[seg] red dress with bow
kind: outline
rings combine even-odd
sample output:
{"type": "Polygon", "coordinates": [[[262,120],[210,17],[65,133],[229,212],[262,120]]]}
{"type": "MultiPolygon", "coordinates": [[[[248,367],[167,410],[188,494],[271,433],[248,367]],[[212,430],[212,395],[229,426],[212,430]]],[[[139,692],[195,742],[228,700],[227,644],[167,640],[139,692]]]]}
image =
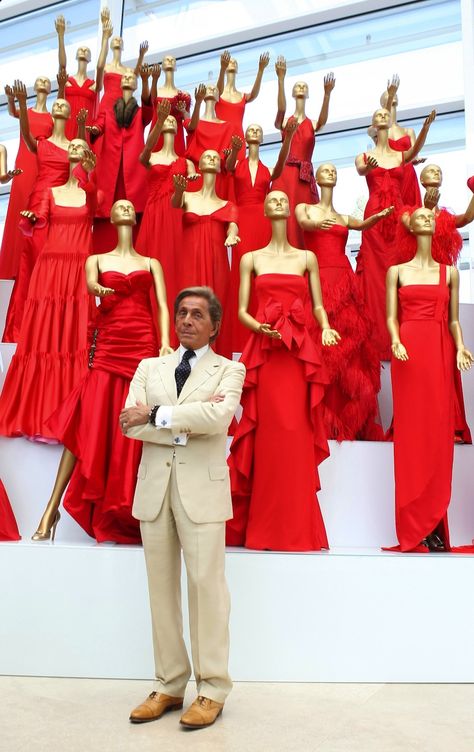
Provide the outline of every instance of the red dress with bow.
{"type": "Polygon", "coordinates": [[[268,322],[282,334],[281,341],[255,333],[251,334],[241,358],[247,369],[242,396],[243,413],[234,436],[229,459],[234,517],[227,524],[227,544],[257,549],[296,551],[319,550],[329,546],[316,494],[320,487],[317,467],[329,454],[322,417],[321,405],[327,378],[320,351],[316,344],[316,325],[311,315],[307,278],[295,274],[272,274],[257,275],[255,283],[258,305],[257,320],[268,322]]]}
{"type": "MultiPolygon", "coordinates": [[[[174,116],[177,122],[177,132],[175,136],[174,145],[175,152],[179,156],[184,156],[186,149],[184,131],[184,119],[182,110],[178,109],[177,104],[184,101],[186,111],[189,112],[191,105],[191,96],[186,92],[179,91],[174,97],[167,97],[157,96],[153,103],[153,115],[150,129],[154,128],[157,118],[157,105],[164,100],[168,100],[171,106],[170,115],[174,116]]],[[[163,137],[161,134],[156,144],[152,151],[160,151],[163,145],[163,137]]]]}
{"type": "Polygon", "coordinates": [[[139,269],[126,275],[116,271],[106,271],[99,274],[99,284],[115,289],[115,294],[103,298],[90,325],[89,371],[48,421],[49,428],[74,455],[77,460],[64,500],[64,507],[86,532],[99,542],[140,543],[139,523],[131,514],[138,467],[141,455],[141,443],[129,440],[120,430],[118,418],[127,397],[130,382],[140,361],[158,355],[158,350],[150,302],[150,290],[153,284],[151,272],[139,269]]]}
{"type": "MultiPolygon", "coordinates": [[[[404,164],[404,176],[401,188],[401,194],[403,203],[410,206],[421,206],[421,194],[417,175],[414,166],[410,163],[404,164]]],[[[411,148],[411,141],[409,135],[405,135],[398,139],[389,139],[389,146],[396,151],[404,152],[411,148]]]]}
{"type": "Polygon", "coordinates": [[[77,138],[77,115],[81,109],[85,108],[88,112],[86,120],[86,126],[91,126],[95,120],[97,107],[98,97],[97,92],[91,88],[95,83],[94,79],[86,78],[82,85],[78,83],[74,76],[68,76],[67,82],[65,88],[65,97],[71,108],[70,118],[66,122],[66,137],[70,140],[77,138]]]}
{"type": "Polygon", "coordinates": [[[304,235],[306,247],[314,252],[318,261],[323,300],[330,324],[341,336],[341,340],[336,347],[323,347],[323,359],[327,369],[330,383],[325,393],[322,406],[327,437],[339,441],[360,439],[373,440],[383,440],[383,431],[380,424],[377,397],[380,387],[380,362],[373,344],[372,327],[366,314],[358,279],[353,271],[345,251],[349,228],[336,224],[326,230],[305,231],[304,235]]]}
{"type": "Polygon", "coordinates": [[[385,288],[386,274],[389,267],[397,263],[397,253],[395,243],[395,233],[401,204],[401,188],[404,178],[404,163],[396,167],[388,169],[379,167],[370,170],[366,176],[369,193],[369,199],[364,212],[364,219],[392,205],[396,208],[393,213],[362,233],[362,243],[357,258],[356,272],[359,278],[367,312],[373,324],[374,342],[380,360],[389,360],[391,356],[390,341],[386,325],[386,293],[385,288]]]}
{"type": "MultiPolygon", "coordinates": [[[[273,182],[271,190],[279,190],[285,192],[288,196],[290,204],[290,216],[288,220],[288,238],[290,243],[297,248],[304,248],[304,235],[294,216],[294,211],[297,204],[302,203],[314,204],[319,202],[319,196],[313,170],[312,159],[316,138],[312,121],[307,116],[299,125],[292,138],[289,155],[280,177],[273,182]]],[[[296,118],[292,116],[287,121],[292,122],[296,118]]],[[[282,131],[282,140],[285,135],[282,131]]]]}

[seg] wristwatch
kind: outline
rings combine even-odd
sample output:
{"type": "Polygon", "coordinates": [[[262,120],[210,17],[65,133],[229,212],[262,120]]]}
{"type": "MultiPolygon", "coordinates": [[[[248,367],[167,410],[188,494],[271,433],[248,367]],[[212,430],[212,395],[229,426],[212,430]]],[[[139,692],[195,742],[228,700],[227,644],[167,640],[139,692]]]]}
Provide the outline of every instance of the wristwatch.
{"type": "Polygon", "coordinates": [[[156,424],[156,415],[159,408],[159,404],[155,404],[150,411],[148,417],[148,421],[151,425],[155,426],[156,424]]]}

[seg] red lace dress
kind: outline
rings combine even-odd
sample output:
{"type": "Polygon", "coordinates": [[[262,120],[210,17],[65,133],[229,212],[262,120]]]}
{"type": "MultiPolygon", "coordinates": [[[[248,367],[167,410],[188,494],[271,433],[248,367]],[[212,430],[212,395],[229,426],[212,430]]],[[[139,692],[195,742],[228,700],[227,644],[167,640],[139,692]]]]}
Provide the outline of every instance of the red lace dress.
{"type": "MultiPolygon", "coordinates": [[[[84,266],[91,249],[92,236],[91,232],[95,193],[92,185],[88,184],[85,204],[81,207],[67,207],[56,204],[51,190],[45,191],[41,204],[37,211],[39,227],[49,224],[47,239],[32,273],[18,345],[7,374],[0,400],[0,434],[7,436],[25,436],[38,440],[53,441],[57,438],[46,425],[46,420],[83,377],[87,366],[87,324],[92,301],[87,293],[84,266]]],[[[26,229],[32,226],[24,224],[26,229]]]]}
{"type": "Polygon", "coordinates": [[[0,541],[16,541],[21,539],[14,514],[4,486],[0,479],[0,541]]]}
{"type": "Polygon", "coordinates": [[[249,548],[291,551],[320,550],[329,546],[316,494],[320,487],[317,467],[329,454],[322,417],[321,405],[327,378],[320,351],[316,344],[316,326],[311,315],[307,278],[292,274],[264,274],[256,277],[255,286],[258,303],[257,320],[268,322],[282,334],[282,341],[252,332],[241,358],[247,369],[242,398],[243,413],[235,433],[229,458],[234,516],[227,524],[227,544],[249,548]]]}
{"type": "Polygon", "coordinates": [[[369,171],[366,177],[369,193],[369,199],[365,209],[364,217],[366,218],[392,205],[396,208],[391,215],[383,219],[371,228],[362,231],[362,242],[357,259],[356,272],[359,278],[367,312],[373,325],[374,341],[380,360],[389,360],[391,356],[390,341],[386,325],[386,293],[385,288],[386,274],[389,267],[397,263],[397,256],[395,244],[395,233],[397,221],[402,203],[401,192],[406,167],[402,164],[396,167],[388,169],[377,167],[369,171]]]}
{"type": "Polygon", "coordinates": [[[326,230],[305,231],[304,235],[306,247],[314,252],[318,261],[323,299],[331,327],[337,330],[342,337],[337,347],[323,348],[323,358],[328,374],[330,383],[326,390],[322,404],[324,421],[327,437],[341,441],[358,439],[383,440],[383,431],[379,421],[377,395],[380,389],[380,362],[372,341],[372,329],[366,315],[358,280],[345,253],[348,231],[347,227],[335,225],[326,230]]]}
{"type": "Polygon", "coordinates": [[[226,100],[221,97],[216,104],[215,108],[216,116],[225,121],[233,125],[232,135],[237,135],[243,140],[243,145],[237,156],[238,160],[245,160],[246,147],[243,126],[243,120],[247,102],[245,93],[239,102],[231,102],[226,100]]]}
{"type": "Polygon", "coordinates": [[[228,253],[225,243],[229,222],[238,222],[238,212],[234,204],[229,202],[209,215],[198,215],[188,210],[183,212],[183,242],[178,264],[177,280],[179,289],[190,286],[201,285],[211,286],[223,306],[223,317],[219,336],[216,341],[216,352],[231,358],[232,334],[229,307],[230,277],[230,269],[228,253]]]}
{"type": "Polygon", "coordinates": [[[65,99],[69,102],[71,109],[71,113],[70,117],[66,123],[66,137],[70,140],[77,138],[77,123],[76,116],[83,107],[88,110],[86,125],[91,127],[96,116],[97,105],[98,99],[97,92],[90,87],[95,84],[95,80],[87,78],[81,86],[76,80],[74,76],[68,76],[67,83],[65,87],[65,99]]]}
{"type": "MultiPolygon", "coordinates": [[[[0,253],[0,279],[8,279],[17,277],[20,256],[25,243],[25,239],[19,228],[19,212],[27,208],[29,200],[37,175],[37,162],[36,155],[29,151],[20,133],[19,147],[15,163],[15,168],[23,169],[23,173],[12,181],[0,253]]],[[[28,120],[31,134],[36,139],[46,139],[52,134],[53,121],[49,113],[36,112],[31,107],[28,111],[28,120]]]]}
{"type": "MultiPolygon", "coordinates": [[[[232,176],[224,171],[224,150],[230,147],[231,139],[233,132],[233,128],[232,123],[225,122],[219,123],[199,120],[197,128],[193,132],[189,132],[189,127],[190,119],[184,120],[184,128],[188,131],[187,143],[187,147],[185,156],[192,161],[195,166],[196,171],[199,171],[199,160],[203,152],[210,149],[217,151],[221,157],[221,171],[216,178],[216,192],[220,199],[228,199],[232,191],[232,176]]],[[[202,185],[202,180],[197,180],[187,186],[189,191],[197,191],[201,189],[202,185]]]]}
{"type": "MultiPolygon", "coordinates": [[[[176,106],[178,102],[185,102],[185,110],[189,112],[191,105],[191,96],[186,92],[179,91],[174,97],[164,97],[158,96],[153,102],[153,114],[150,129],[154,128],[157,118],[157,104],[166,99],[171,103],[170,115],[174,116],[177,122],[177,132],[175,136],[174,145],[175,152],[179,156],[184,156],[186,149],[184,131],[184,123],[183,112],[176,106]]],[[[152,151],[160,151],[163,145],[163,136],[160,136],[157,143],[152,151]]]]}
{"type": "MultiPolygon", "coordinates": [[[[295,219],[294,212],[296,205],[300,203],[314,204],[320,202],[312,164],[312,159],[315,143],[315,134],[312,121],[306,117],[299,125],[292,138],[289,155],[281,175],[272,185],[272,190],[284,191],[288,196],[290,204],[290,216],[288,220],[288,238],[290,243],[297,248],[304,248],[304,233],[295,219]]],[[[288,119],[289,123],[294,120],[293,116],[288,119]]]]}
{"type": "Polygon", "coordinates": [[[140,361],[158,355],[158,345],[155,337],[149,293],[153,283],[151,272],[138,270],[127,275],[114,271],[106,271],[99,275],[100,284],[115,289],[115,294],[103,299],[90,326],[89,371],[48,421],[49,428],[74,455],[77,460],[64,500],[64,507],[86,532],[99,542],[140,543],[139,523],[131,514],[138,467],[141,455],[141,443],[125,438],[120,430],[118,418],[127,397],[130,382],[140,361]]]}
{"type": "MultiPolygon", "coordinates": [[[[421,206],[421,194],[417,175],[414,166],[410,163],[404,164],[404,176],[401,188],[401,194],[403,203],[410,206],[421,206]]],[[[396,151],[404,152],[411,148],[411,141],[409,135],[405,135],[398,139],[389,139],[389,146],[396,151]]]]}
{"type": "MultiPolygon", "coordinates": [[[[37,259],[46,241],[48,232],[47,223],[42,223],[41,227],[37,226],[32,237],[27,237],[22,247],[17,277],[13,290],[7,314],[3,342],[18,342],[23,315],[24,308],[32,273],[37,259]]],[[[29,199],[27,209],[37,214],[41,211],[43,198],[46,189],[63,185],[69,178],[69,164],[67,151],[45,138],[38,138],[37,143],[37,175],[29,199]]]]}

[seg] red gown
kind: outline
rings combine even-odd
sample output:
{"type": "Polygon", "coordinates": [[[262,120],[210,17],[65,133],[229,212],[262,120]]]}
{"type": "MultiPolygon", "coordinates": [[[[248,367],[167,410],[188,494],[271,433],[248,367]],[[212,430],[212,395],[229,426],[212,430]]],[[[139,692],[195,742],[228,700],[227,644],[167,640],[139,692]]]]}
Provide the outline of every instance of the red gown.
{"type": "MultiPolygon", "coordinates": [[[[312,159],[315,143],[315,134],[312,121],[306,117],[299,125],[292,139],[289,154],[281,175],[272,185],[272,190],[284,191],[288,196],[290,204],[290,216],[288,220],[288,238],[290,243],[297,248],[304,248],[304,235],[294,216],[294,211],[297,204],[302,203],[314,204],[320,202],[312,164],[312,159]]],[[[293,116],[288,119],[288,122],[295,120],[293,116]]]]}
{"type": "MultiPolygon", "coordinates": [[[[248,157],[237,164],[234,174],[234,186],[239,215],[239,232],[240,242],[233,250],[231,274],[232,347],[233,351],[241,353],[250,335],[250,330],[239,322],[237,314],[240,279],[239,267],[241,258],[244,253],[262,248],[269,243],[272,233],[270,221],[264,215],[264,204],[265,198],[270,188],[271,176],[269,170],[260,160],[253,186],[249,168],[248,157]]],[[[249,310],[253,316],[253,295],[251,295],[251,306],[249,310]]]]}
{"type": "Polygon", "coordinates": [[[229,458],[234,516],[227,524],[227,544],[257,549],[293,551],[319,550],[329,546],[316,494],[320,487],[317,467],[329,454],[322,417],[321,404],[327,379],[320,352],[315,343],[315,323],[309,312],[310,308],[307,278],[292,274],[264,274],[256,277],[255,285],[258,301],[257,320],[270,322],[282,335],[282,340],[275,340],[256,333],[251,334],[241,359],[247,369],[242,398],[243,414],[235,433],[229,458]]]}
{"type": "Polygon", "coordinates": [[[84,206],[75,208],[56,205],[51,189],[46,191],[38,212],[39,219],[37,225],[49,224],[48,237],[32,273],[18,345],[7,374],[0,400],[0,434],[7,436],[25,436],[40,440],[50,441],[58,439],[46,425],[46,420],[82,378],[87,368],[87,325],[90,301],[87,292],[84,265],[91,250],[92,235],[91,231],[95,193],[92,184],[85,186],[87,199],[84,206]]]}
{"type": "MultiPolygon", "coordinates": [[[[188,133],[187,142],[187,147],[185,156],[192,161],[195,166],[196,171],[199,171],[199,161],[203,152],[211,149],[216,151],[220,154],[221,160],[221,171],[216,178],[216,192],[220,199],[228,199],[232,193],[232,176],[227,173],[223,170],[224,154],[224,150],[230,147],[233,130],[233,124],[226,122],[218,123],[201,120],[199,120],[196,130],[190,133],[189,128],[190,119],[184,120],[184,127],[188,133]]],[[[188,190],[195,191],[199,190],[202,186],[202,180],[197,180],[188,185],[188,190]]]]}
{"type": "MultiPolygon", "coordinates": [[[[183,100],[189,113],[191,102],[191,96],[186,92],[178,91],[178,94],[173,97],[164,97],[158,96],[153,102],[153,115],[151,125],[151,130],[154,126],[157,119],[157,104],[166,99],[171,103],[170,115],[174,116],[177,122],[177,132],[175,136],[174,145],[175,152],[179,156],[184,156],[186,149],[183,124],[184,120],[182,111],[177,108],[177,103],[183,100]]],[[[161,135],[157,143],[152,151],[160,151],[163,145],[163,136],[161,135]]]]}
{"type": "Polygon", "coordinates": [[[89,371],[48,421],[49,428],[74,455],[77,460],[64,500],[64,507],[86,532],[99,542],[140,543],[139,523],[131,514],[138,467],[141,455],[141,443],[125,438],[120,430],[118,418],[127,397],[130,382],[141,359],[157,356],[158,350],[150,303],[150,290],[153,284],[151,272],[138,270],[126,275],[116,271],[102,272],[99,276],[100,284],[115,289],[115,294],[103,299],[90,326],[90,340],[89,371]]]}
{"type": "MultiPolygon", "coordinates": [[[[46,241],[48,229],[44,223],[41,227],[36,226],[34,235],[25,239],[20,256],[18,274],[10,300],[3,337],[3,342],[18,342],[25,303],[32,273],[39,254],[46,241]]],[[[61,148],[47,139],[39,138],[37,142],[37,175],[29,199],[27,209],[37,214],[41,211],[43,197],[45,192],[48,188],[60,186],[67,182],[69,175],[69,164],[67,150],[61,148]]]]}
{"type": "Polygon", "coordinates": [[[225,243],[229,222],[238,222],[238,212],[234,204],[227,202],[226,204],[209,215],[199,215],[189,211],[183,212],[183,242],[178,264],[177,280],[179,289],[190,286],[203,285],[210,286],[219,298],[223,308],[223,315],[220,332],[216,342],[216,351],[221,354],[231,358],[232,344],[231,319],[229,313],[230,269],[227,249],[225,243]]]}
{"type": "Polygon", "coordinates": [[[99,103],[99,112],[102,111],[108,110],[112,111],[115,101],[122,96],[122,91],[121,84],[122,74],[113,72],[105,72],[103,80],[103,95],[99,103]]]}
{"type": "MultiPolygon", "coordinates": [[[[401,188],[401,194],[403,203],[410,206],[421,206],[421,195],[417,175],[412,163],[408,163],[404,165],[404,176],[401,188]]],[[[404,152],[411,148],[411,141],[409,135],[405,135],[398,139],[389,139],[389,146],[396,151],[404,152]]]]}
{"type": "Polygon", "coordinates": [[[386,325],[386,292],[385,288],[386,274],[389,267],[397,263],[397,256],[395,244],[395,232],[401,204],[401,187],[404,179],[405,169],[403,164],[389,169],[378,167],[370,170],[366,176],[369,193],[369,199],[365,209],[364,219],[392,205],[396,206],[394,212],[369,229],[362,231],[362,243],[357,258],[356,272],[359,278],[367,312],[373,325],[375,347],[381,360],[389,360],[391,356],[390,341],[386,325]]]}
{"type": "Polygon", "coordinates": [[[226,100],[221,97],[216,104],[215,108],[216,116],[225,121],[232,124],[232,135],[237,135],[242,139],[243,144],[237,156],[237,160],[244,160],[246,151],[245,138],[243,128],[243,120],[247,102],[245,93],[239,102],[231,102],[226,100]]]}
{"type": "MultiPolygon", "coordinates": [[[[15,169],[22,169],[23,173],[13,180],[5,220],[3,236],[0,254],[0,279],[8,279],[17,277],[20,256],[25,242],[25,238],[19,229],[19,212],[27,208],[30,195],[33,189],[37,174],[37,162],[36,155],[29,151],[20,132],[20,142],[15,164],[15,169]]],[[[28,120],[31,133],[34,139],[47,138],[52,134],[53,122],[50,113],[36,112],[31,107],[28,111],[28,120]]]]}
{"type": "Polygon", "coordinates": [[[384,436],[378,417],[377,393],[380,389],[380,362],[372,340],[372,329],[365,313],[358,280],[345,253],[348,232],[348,228],[337,224],[326,230],[305,231],[304,235],[306,247],[314,252],[318,260],[323,300],[330,324],[342,337],[337,347],[323,348],[323,358],[329,377],[330,384],[326,390],[322,404],[324,421],[327,437],[338,441],[359,439],[374,440],[383,440],[384,436]]]}
{"type": "Polygon", "coordinates": [[[454,407],[454,375],[456,360],[454,343],[448,327],[449,289],[446,283],[446,265],[440,265],[439,285],[414,284],[400,287],[398,291],[400,338],[410,356],[408,361],[392,360],[391,370],[393,401],[393,422],[396,532],[399,543],[397,549],[403,551],[428,550],[418,544],[437,527],[449,551],[449,535],[446,512],[450,503],[453,457],[454,407]]]}
{"type": "Polygon", "coordinates": [[[15,541],[21,539],[14,514],[12,509],[4,486],[0,479],[0,541],[15,541]]]}
{"type": "Polygon", "coordinates": [[[98,96],[96,91],[89,88],[94,85],[95,80],[87,78],[81,86],[76,80],[74,76],[68,76],[67,83],[65,87],[65,97],[71,108],[71,113],[70,117],[66,123],[66,137],[70,140],[77,138],[77,123],[76,116],[83,107],[88,110],[86,122],[87,127],[93,125],[96,115],[98,96]]]}

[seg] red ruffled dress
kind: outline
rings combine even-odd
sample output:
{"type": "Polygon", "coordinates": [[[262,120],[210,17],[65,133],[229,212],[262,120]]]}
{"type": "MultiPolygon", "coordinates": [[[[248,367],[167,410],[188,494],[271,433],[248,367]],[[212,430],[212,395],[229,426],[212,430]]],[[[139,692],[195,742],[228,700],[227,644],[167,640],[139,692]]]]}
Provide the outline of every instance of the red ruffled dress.
{"type": "Polygon", "coordinates": [[[153,284],[152,275],[147,270],[137,270],[126,275],[116,271],[102,272],[99,276],[100,283],[115,290],[114,294],[103,299],[90,326],[89,370],[87,374],[48,421],[49,428],[74,455],[77,460],[64,500],[64,507],[85,531],[99,542],[140,543],[139,523],[131,514],[138,467],[141,455],[141,443],[130,440],[121,433],[118,418],[127,397],[130,382],[140,361],[158,355],[158,349],[150,302],[150,291],[153,284]]]}
{"type": "MultiPolygon", "coordinates": [[[[87,367],[87,322],[93,302],[87,292],[84,268],[85,262],[92,249],[92,223],[95,201],[95,189],[91,183],[83,183],[86,193],[86,203],[81,207],[67,207],[56,204],[51,190],[45,191],[41,204],[37,211],[38,221],[34,229],[49,224],[48,237],[33,271],[17,348],[10,365],[0,399],[0,434],[6,436],[22,436],[45,441],[56,441],[58,437],[47,427],[46,420],[83,377],[87,367]]],[[[31,226],[25,222],[25,231],[31,231],[31,226]]]]}
{"type": "Polygon", "coordinates": [[[221,97],[216,104],[215,108],[216,116],[225,121],[232,124],[232,135],[237,135],[242,139],[243,143],[242,147],[237,156],[238,160],[245,160],[246,147],[243,126],[243,120],[245,113],[245,109],[247,102],[245,93],[239,102],[231,102],[226,100],[221,97]]]}
{"type": "MultiPolygon", "coordinates": [[[[290,204],[290,216],[288,220],[288,238],[290,243],[297,248],[304,248],[304,238],[303,231],[298,224],[294,215],[296,205],[300,203],[314,204],[319,202],[319,196],[313,170],[312,159],[316,139],[312,120],[306,117],[299,125],[292,138],[289,154],[281,175],[272,183],[272,190],[279,190],[285,192],[288,196],[290,204]]],[[[292,116],[287,121],[292,122],[296,118],[292,116]]],[[[285,135],[282,131],[282,140],[285,135]]]]}
{"type": "MultiPolygon", "coordinates": [[[[179,102],[184,102],[186,111],[189,112],[191,105],[191,98],[188,93],[178,90],[178,94],[173,97],[164,97],[158,96],[153,101],[153,114],[150,129],[154,128],[157,118],[157,104],[166,99],[171,103],[170,115],[174,116],[177,122],[177,132],[175,136],[174,145],[175,152],[179,156],[184,156],[186,149],[184,130],[184,121],[183,112],[176,107],[179,102]]],[[[161,135],[157,143],[152,151],[160,151],[163,145],[163,136],[161,135]]]]}
{"type": "Polygon", "coordinates": [[[372,328],[366,315],[358,280],[345,253],[348,232],[348,228],[337,224],[326,230],[305,231],[304,235],[306,247],[314,252],[318,260],[323,300],[330,324],[341,336],[341,340],[336,347],[323,348],[323,358],[329,377],[329,385],[326,390],[322,404],[324,424],[328,438],[340,441],[361,439],[370,440],[383,440],[384,434],[379,419],[377,395],[380,390],[380,361],[373,345],[372,328]]]}
{"type": "MultiPolygon", "coordinates": [[[[402,202],[412,206],[421,206],[421,194],[417,175],[414,166],[410,163],[404,164],[404,176],[401,188],[402,202]]],[[[411,148],[411,141],[409,135],[405,135],[398,139],[389,139],[389,146],[396,151],[404,152],[411,148]]]]}
{"type": "Polygon", "coordinates": [[[364,212],[364,219],[392,205],[396,208],[393,213],[362,233],[362,243],[357,258],[356,272],[359,278],[367,312],[373,325],[374,342],[380,360],[391,360],[390,340],[386,324],[386,274],[389,267],[397,263],[397,254],[395,240],[395,233],[402,203],[401,196],[401,188],[404,180],[405,168],[403,163],[396,167],[388,169],[379,167],[370,170],[366,176],[369,193],[369,199],[364,212]]]}
{"type": "MultiPolygon", "coordinates": [[[[77,138],[77,129],[78,131],[76,116],[83,107],[88,110],[86,121],[86,126],[91,126],[95,120],[98,100],[97,92],[90,87],[94,85],[95,80],[87,78],[81,86],[76,80],[74,76],[68,76],[67,82],[65,88],[65,97],[71,108],[71,114],[66,123],[66,137],[70,140],[77,138]]],[[[88,133],[87,137],[89,141],[88,133]]]]}
{"type": "Polygon", "coordinates": [[[0,479],[0,541],[16,541],[21,539],[15,517],[4,486],[0,479]]]}
{"type": "MultiPolygon", "coordinates": [[[[3,342],[18,342],[26,299],[33,270],[38,257],[46,241],[48,233],[47,222],[43,222],[40,226],[36,225],[33,236],[27,237],[22,247],[17,278],[12,293],[7,314],[3,342]]],[[[24,207],[38,215],[42,212],[45,189],[62,185],[67,182],[69,175],[68,151],[61,148],[48,139],[39,137],[37,141],[37,175],[29,199],[28,206],[24,207]]]]}
{"type": "MultiPolygon", "coordinates": [[[[19,229],[20,211],[26,209],[33,189],[37,174],[37,159],[35,154],[29,151],[20,132],[20,142],[15,164],[15,169],[22,169],[23,173],[13,180],[5,220],[0,256],[0,279],[8,279],[17,277],[20,257],[26,239],[19,229]]],[[[31,107],[28,111],[28,121],[31,134],[36,139],[46,139],[52,134],[53,122],[50,113],[37,112],[31,107]]]]}
{"type": "MultiPolygon", "coordinates": [[[[187,139],[187,146],[185,156],[192,161],[197,172],[199,171],[199,161],[203,152],[211,149],[219,152],[221,159],[221,171],[216,177],[216,192],[220,199],[228,199],[232,193],[232,176],[224,171],[224,150],[230,147],[233,130],[233,124],[226,122],[218,123],[210,121],[200,120],[195,131],[189,132],[190,119],[186,119],[183,124],[188,134],[187,139]]],[[[188,184],[188,191],[199,191],[202,186],[202,180],[200,179],[188,184]]]]}
{"type": "Polygon", "coordinates": [[[316,344],[316,325],[309,313],[310,307],[307,278],[292,274],[264,274],[256,277],[255,286],[258,303],[257,320],[268,322],[282,334],[282,340],[271,339],[261,334],[252,333],[241,358],[247,369],[242,396],[243,413],[235,433],[229,458],[234,517],[227,522],[227,545],[264,550],[301,551],[328,549],[328,541],[316,494],[320,487],[317,467],[329,454],[322,416],[321,405],[327,378],[320,351],[316,344]]]}

